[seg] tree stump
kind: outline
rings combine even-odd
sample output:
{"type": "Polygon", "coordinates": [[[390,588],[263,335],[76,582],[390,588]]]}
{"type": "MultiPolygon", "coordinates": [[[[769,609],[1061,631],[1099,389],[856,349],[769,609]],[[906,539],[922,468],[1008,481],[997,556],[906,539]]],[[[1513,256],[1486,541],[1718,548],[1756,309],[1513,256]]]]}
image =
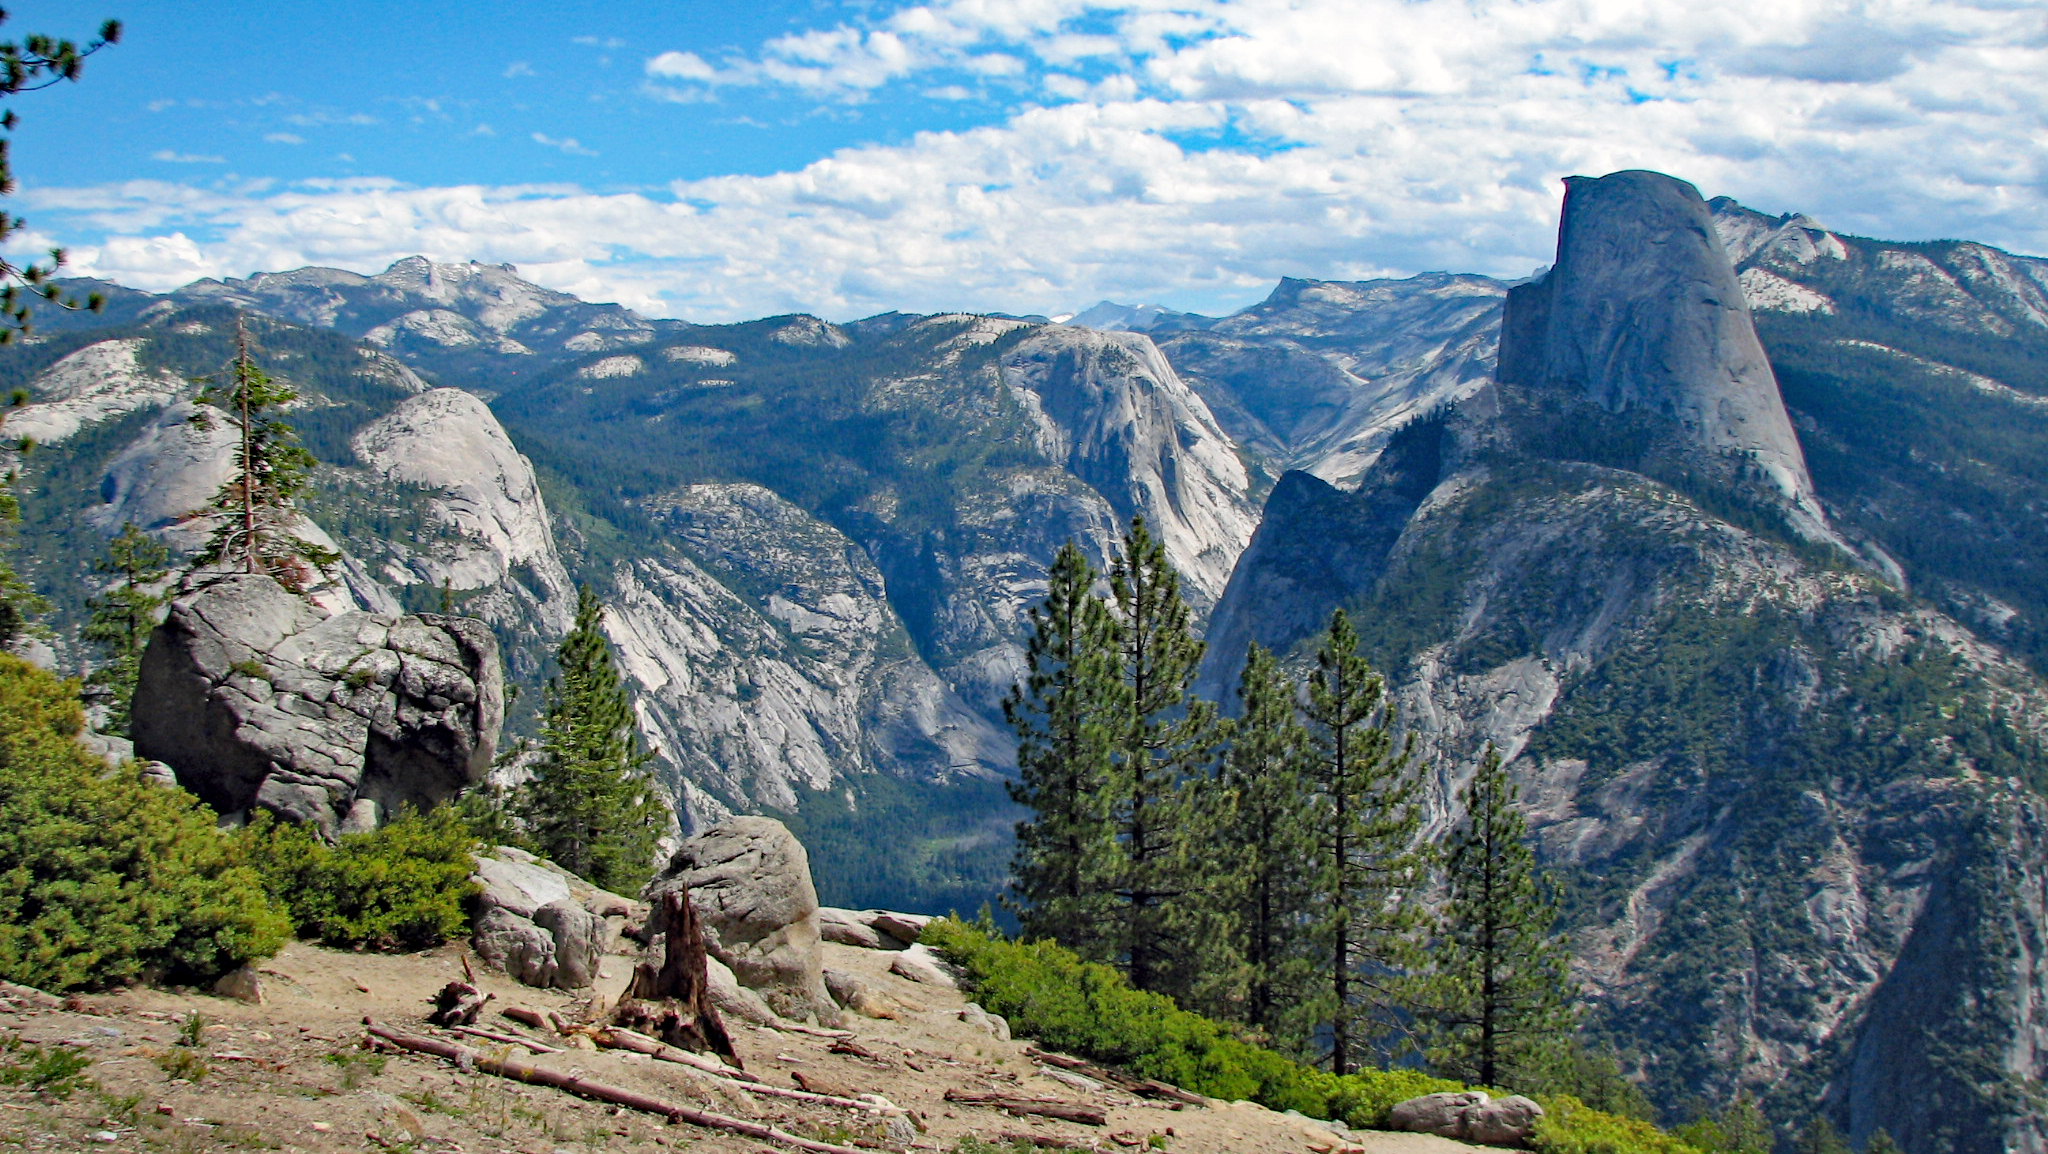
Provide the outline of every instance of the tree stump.
{"type": "Polygon", "coordinates": [[[705,948],[700,923],[684,888],[664,893],[661,922],[667,926],[662,962],[643,961],[636,965],[633,979],[612,1016],[613,1024],[655,1037],[669,1045],[694,1052],[714,1054],[736,1069],[744,1068],[710,995],[705,948]]]}

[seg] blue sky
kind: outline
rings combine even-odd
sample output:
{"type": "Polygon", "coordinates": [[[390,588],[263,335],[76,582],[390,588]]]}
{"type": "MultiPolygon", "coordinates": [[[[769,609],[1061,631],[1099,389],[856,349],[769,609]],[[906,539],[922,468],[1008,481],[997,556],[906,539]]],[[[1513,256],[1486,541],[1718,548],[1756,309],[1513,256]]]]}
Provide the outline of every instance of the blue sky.
{"type": "Polygon", "coordinates": [[[98,6],[13,2],[0,38],[36,31],[86,36],[104,15],[125,20],[124,42],[92,60],[81,83],[14,98],[15,211],[31,220],[25,243],[68,245],[75,269],[150,288],[315,263],[375,272],[402,255],[513,262],[539,283],[658,314],[717,321],[803,309],[839,320],[893,308],[1067,312],[1104,298],[1222,312],[1258,299],[1280,275],[1357,279],[1443,269],[1519,276],[1550,257],[1560,176],[1654,167],[1770,212],[1803,211],[1844,230],[1904,239],[1960,235],[2035,254],[2048,251],[2048,6],[2011,0],[1730,0],[1705,7],[1652,0],[856,0],[760,0],[750,3],[176,3],[117,0],[98,6]]]}

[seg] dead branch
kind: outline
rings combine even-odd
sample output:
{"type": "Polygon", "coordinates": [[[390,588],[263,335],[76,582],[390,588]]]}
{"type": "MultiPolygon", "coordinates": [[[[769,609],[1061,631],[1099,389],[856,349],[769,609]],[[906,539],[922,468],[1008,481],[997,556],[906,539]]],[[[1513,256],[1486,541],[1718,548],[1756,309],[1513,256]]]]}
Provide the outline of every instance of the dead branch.
{"type": "Polygon", "coordinates": [[[628,1050],[661,1060],[685,1065],[704,1073],[727,1080],[751,1085],[760,1081],[758,1076],[723,1064],[717,1060],[668,1046],[658,1040],[625,1028],[613,1026],[584,1032],[600,1047],[628,1050]]]}
{"type": "Polygon", "coordinates": [[[474,1023],[485,1005],[494,995],[481,992],[475,985],[465,982],[451,981],[438,992],[433,1001],[435,1008],[428,1018],[432,1024],[444,1026],[468,1026],[474,1023]]]}
{"type": "Polygon", "coordinates": [[[848,1040],[857,1036],[851,1031],[825,1028],[779,1019],[772,1028],[784,1032],[801,1034],[837,1040],[848,1040]]]}
{"type": "Polygon", "coordinates": [[[637,1092],[596,1082],[573,1072],[552,1070],[511,1058],[494,1058],[442,1040],[405,1034],[364,1019],[369,1035],[399,1048],[440,1057],[494,1075],[533,1084],[544,1085],[595,1100],[707,1128],[727,1131],[817,1154],[858,1154],[856,1148],[811,1140],[769,1126],[677,1104],[665,1102],[637,1092]]]}
{"type": "Polygon", "coordinates": [[[1016,1131],[1003,1131],[996,1136],[1002,1141],[1010,1144],[1023,1143],[1036,1147],[1070,1150],[1093,1151],[1098,1149],[1094,1139],[1071,1139],[1040,1133],[1016,1131]]]}
{"type": "Polygon", "coordinates": [[[1207,1101],[1201,1096],[1164,1082],[1148,1078],[1138,1077],[1034,1046],[1027,1046],[1025,1051],[1028,1056],[1045,1064],[1080,1074],[1141,1096],[1198,1105],[1207,1101]]]}
{"type": "Polygon", "coordinates": [[[534,1053],[540,1054],[565,1052],[560,1048],[554,1047],[514,1034],[493,1031],[471,1026],[453,1026],[451,1031],[465,1035],[507,1044],[522,1046],[534,1053]]]}
{"type": "Polygon", "coordinates": [[[875,1062],[885,1062],[881,1057],[851,1039],[836,1039],[827,1047],[830,1053],[847,1055],[875,1062]]]}
{"type": "Polygon", "coordinates": [[[506,1006],[499,1011],[501,1015],[532,1028],[546,1030],[554,1028],[548,1020],[538,1011],[522,1006],[506,1006]]]}
{"type": "Polygon", "coordinates": [[[1095,1107],[1053,1100],[1019,1097],[948,1089],[943,1096],[946,1101],[966,1105],[988,1106],[1001,1109],[1014,1115],[1038,1115],[1087,1125],[1100,1126],[1107,1123],[1107,1112],[1095,1107]]]}
{"type": "Polygon", "coordinates": [[[802,1090],[793,1090],[764,1083],[755,1075],[722,1067],[714,1060],[666,1046],[653,1039],[619,1027],[596,1030],[588,1035],[601,1047],[622,1049],[689,1066],[713,1079],[752,1093],[885,1115],[908,1113],[900,1107],[884,1106],[853,1097],[802,1090]]]}

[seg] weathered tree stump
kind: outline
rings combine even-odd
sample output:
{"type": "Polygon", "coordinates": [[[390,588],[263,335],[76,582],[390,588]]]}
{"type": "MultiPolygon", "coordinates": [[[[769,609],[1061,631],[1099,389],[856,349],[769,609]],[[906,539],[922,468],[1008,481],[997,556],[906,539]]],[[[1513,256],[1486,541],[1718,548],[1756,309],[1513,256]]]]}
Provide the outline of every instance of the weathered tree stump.
{"type": "Polygon", "coordinates": [[[612,1017],[612,1024],[655,1037],[676,1048],[714,1054],[736,1069],[744,1069],[720,1016],[711,999],[702,927],[684,888],[662,894],[664,906],[661,922],[667,926],[662,963],[643,961],[636,966],[633,978],[612,1017]]]}

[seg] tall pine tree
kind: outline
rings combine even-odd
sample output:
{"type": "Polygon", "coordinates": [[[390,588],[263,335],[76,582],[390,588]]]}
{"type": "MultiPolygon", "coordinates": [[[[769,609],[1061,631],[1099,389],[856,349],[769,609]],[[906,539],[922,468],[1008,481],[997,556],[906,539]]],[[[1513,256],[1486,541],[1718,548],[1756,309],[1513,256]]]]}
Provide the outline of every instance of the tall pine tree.
{"type": "Polygon", "coordinates": [[[139,673],[140,660],[158,612],[169,598],[159,586],[168,573],[169,549],[130,523],[108,545],[107,555],[93,564],[96,571],[117,578],[113,584],[86,602],[91,614],[82,631],[83,638],[101,648],[106,661],[85,680],[90,693],[105,700],[107,713],[106,732],[124,736],[128,735],[130,707],[139,673]]]}
{"type": "Polygon", "coordinates": [[[299,395],[290,385],[272,379],[253,363],[245,326],[238,320],[236,357],[224,382],[208,386],[196,399],[199,405],[191,421],[202,428],[211,427],[216,412],[225,414],[238,433],[230,475],[208,506],[192,516],[212,522],[213,529],[192,562],[194,572],[210,568],[231,573],[268,574],[293,592],[303,593],[319,573],[340,558],[337,553],[300,536],[297,499],[308,486],[315,458],[297,442],[296,432],[277,414],[299,395]]]}
{"type": "Polygon", "coordinates": [[[1327,985],[1320,1016],[1330,1026],[1330,1064],[1335,1073],[1350,1073],[1374,1035],[1384,1030],[1389,1007],[1398,997],[1394,984],[1414,959],[1413,934],[1420,924],[1419,910],[1406,900],[1419,880],[1424,861],[1414,842],[1420,819],[1416,802],[1418,780],[1412,765],[1412,739],[1396,742],[1394,708],[1385,696],[1384,681],[1357,652],[1358,639],[1343,610],[1336,611],[1319,649],[1304,712],[1312,746],[1307,769],[1323,811],[1318,822],[1316,907],[1309,926],[1327,985]]]}
{"type": "Polygon", "coordinates": [[[549,686],[533,779],[522,788],[518,806],[536,850],[563,867],[607,889],[635,893],[652,872],[656,845],[670,818],[645,768],[652,755],[641,747],[631,706],[601,627],[602,605],[587,586],[580,588],[575,624],[557,651],[559,675],[549,686]]]}
{"type": "Polygon", "coordinates": [[[1278,1048],[1299,1054],[1307,1049],[1313,1024],[1318,953],[1304,932],[1315,895],[1317,805],[1305,772],[1308,738],[1298,719],[1296,689],[1269,650],[1251,645],[1237,691],[1242,711],[1227,727],[1229,743],[1220,778],[1221,794],[1229,803],[1218,836],[1233,950],[1239,966],[1242,1003],[1232,1016],[1264,1032],[1278,1048]]]}
{"type": "Polygon", "coordinates": [[[1215,707],[1192,696],[1191,684],[1203,650],[1163,545],[1141,517],[1134,517],[1110,576],[1123,711],[1116,733],[1116,821],[1124,862],[1116,894],[1123,903],[1123,961],[1131,983],[1136,989],[1186,995],[1209,967],[1201,951],[1216,939],[1201,935],[1193,923],[1214,907],[1199,895],[1193,854],[1207,846],[1201,813],[1194,799],[1199,780],[1207,775],[1215,751],[1215,707]]]}
{"type": "Polygon", "coordinates": [[[1460,793],[1465,816],[1450,838],[1446,867],[1446,893],[1422,998],[1427,1058],[1440,1074],[1483,1086],[1535,1087],[1567,1053],[1576,1023],[1568,991],[1569,949],[1554,929],[1558,910],[1547,883],[1538,876],[1523,817],[1514,805],[1519,791],[1504,771],[1498,753],[1490,744],[1474,777],[1460,793]]]}
{"type": "Polygon", "coordinates": [[[1032,810],[1032,817],[1017,824],[1011,903],[1026,937],[1055,939],[1089,961],[1112,962],[1120,953],[1112,919],[1121,857],[1114,825],[1113,756],[1122,687],[1117,675],[1115,623],[1094,588],[1098,575],[1072,540],[1059,549],[1049,572],[1046,600],[1030,611],[1032,633],[1027,648],[1028,677],[1003,702],[1004,715],[1018,735],[1019,779],[1008,786],[1012,799],[1032,810]]]}

